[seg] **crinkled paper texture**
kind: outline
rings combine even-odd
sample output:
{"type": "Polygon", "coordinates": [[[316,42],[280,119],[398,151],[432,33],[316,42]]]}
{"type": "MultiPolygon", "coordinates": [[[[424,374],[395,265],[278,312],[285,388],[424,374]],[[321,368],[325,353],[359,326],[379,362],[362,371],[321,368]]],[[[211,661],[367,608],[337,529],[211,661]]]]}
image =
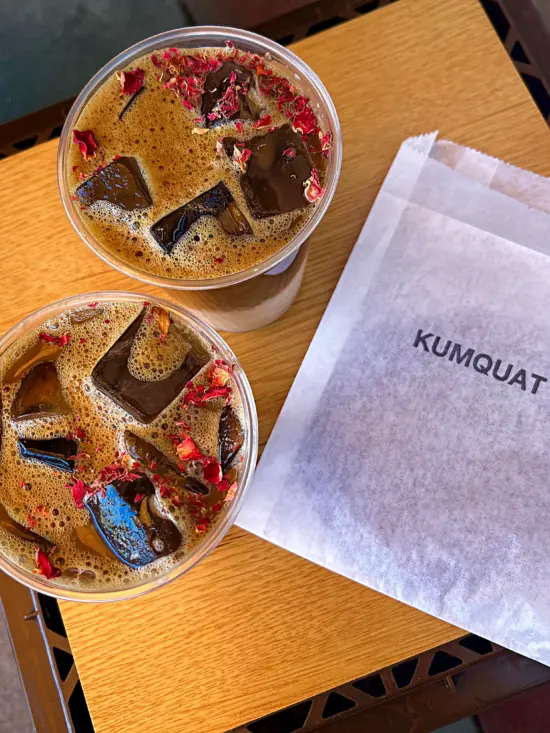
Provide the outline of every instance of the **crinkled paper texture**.
{"type": "Polygon", "coordinates": [[[533,395],[531,372],[550,378],[550,187],[548,180],[449,142],[437,142],[435,133],[404,142],[378,196],[293,385],[266,448],[237,524],[276,544],[379,591],[524,654],[550,665],[550,566],[546,541],[550,534],[550,382],[541,382],[533,395]],[[462,346],[501,360],[503,374],[508,364],[527,371],[526,388],[498,380],[430,351],[435,336],[462,346]],[[427,341],[430,352],[414,344],[418,330],[435,335],[427,341]]]}

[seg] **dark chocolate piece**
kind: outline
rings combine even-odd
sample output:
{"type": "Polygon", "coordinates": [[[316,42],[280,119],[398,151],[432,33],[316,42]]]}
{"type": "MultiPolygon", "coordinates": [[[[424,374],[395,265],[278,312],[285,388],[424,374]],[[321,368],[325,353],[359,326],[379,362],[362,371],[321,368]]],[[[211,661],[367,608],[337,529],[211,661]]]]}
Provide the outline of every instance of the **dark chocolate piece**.
{"type": "Polygon", "coordinates": [[[190,348],[181,365],[169,376],[162,380],[150,382],[135,378],[128,369],[128,361],[134,340],[144,318],[146,310],[143,310],[113,345],[101,358],[93,369],[92,379],[96,387],[140,422],[147,424],[153,421],[180,393],[188,381],[192,379],[208,361],[208,356],[202,350],[190,348]]]}
{"type": "MultiPolygon", "coordinates": [[[[309,205],[304,195],[305,181],[311,176],[312,164],[306,149],[299,135],[293,131],[289,124],[278,129],[252,138],[244,143],[245,147],[251,150],[252,154],[247,163],[247,169],[240,179],[242,189],[253,218],[263,218],[292,211],[309,205]]],[[[231,137],[223,139],[224,150],[229,157],[233,158],[234,148],[239,139],[231,137]]]]}
{"type": "Polygon", "coordinates": [[[85,499],[84,504],[90,513],[94,524],[99,534],[111,550],[121,561],[134,568],[139,568],[176,551],[181,544],[182,539],[180,531],[172,521],[162,516],[155,504],[154,487],[149,479],[144,476],[132,481],[114,481],[106,486],[104,491],[99,491],[85,499]]]}
{"type": "Polygon", "coordinates": [[[127,211],[146,208],[151,205],[152,199],[136,159],[131,157],[120,157],[93,175],[76,189],[76,194],[81,203],[87,206],[97,201],[107,201],[127,211]]]}
{"type": "Polygon", "coordinates": [[[50,541],[34,532],[10,517],[4,506],[0,503],[0,527],[13,536],[21,540],[37,545],[43,552],[47,552],[52,549],[53,545],[50,541]]]}
{"type": "Polygon", "coordinates": [[[136,99],[141,93],[145,91],[145,87],[143,85],[139,90],[132,95],[123,108],[119,114],[119,120],[122,120],[124,116],[136,99]]]}
{"type": "Polygon", "coordinates": [[[258,119],[259,113],[246,93],[241,90],[249,90],[253,80],[251,71],[231,61],[226,61],[215,71],[209,73],[205,82],[201,105],[201,112],[205,117],[205,127],[211,127],[227,119],[258,119]],[[239,107],[233,114],[220,116],[216,119],[208,120],[208,114],[215,113],[215,109],[219,102],[223,103],[222,99],[230,84],[230,77],[233,70],[236,76],[235,86],[242,88],[237,90],[239,107]]]}
{"type": "Polygon", "coordinates": [[[63,438],[58,438],[38,440],[32,439],[19,438],[18,442],[19,452],[22,458],[27,459],[32,459],[56,469],[68,472],[74,472],[75,458],[78,448],[77,442],[71,439],[63,438]]]}
{"type": "Polygon", "coordinates": [[[244,436],[240,422],[231,406],[227,405],[221,413],[218,432],[219,458],[223,473],[229,469],[240,449],[244,440],[244,436]]]}
{"type": "Polygon", "coordinates": [[[55,364],[49,361],[36,364],[23,379],[12,405],[12,418],[16,421],[70,414],[71,409],[63,395],[55,364]]]}
{"type": "Polygon", "coordinates": [[[166,254],[170,254],[179,240],[201,216],[213,216],[217,218],[221,225],[228,233],[238,236],[242,234],[248,234],[252,231],[245,217],[238,208],[231,193],[224,183],[220,182],[215,186],[162,218],[151,227],[151,233],[166,254]]]}
{"type": "Polygon", "coordinates": [[[160,476],[169,480],[170,485],[177,489],[203,495],[208,494],[208,488],[199,481],[190,476],[183,474],[175,463],[171,461],[159,450],[152,444],[128,430],[124,432],[124,441],[128,454],[135,460],[141,463],[142,468],[152,470],[160,476]],[[150,466],[154,462],[154,469],[150,466]]]}
{"type": "Polygon", "coordinates": [[[14,383],[21,380],[29,371],[39,363],[56,361],[63,348],[55,344],[49,343],[39,340],[32,346],[20,357],[15,362],[6,373],[3,380],[5,384],[14,383]]]}

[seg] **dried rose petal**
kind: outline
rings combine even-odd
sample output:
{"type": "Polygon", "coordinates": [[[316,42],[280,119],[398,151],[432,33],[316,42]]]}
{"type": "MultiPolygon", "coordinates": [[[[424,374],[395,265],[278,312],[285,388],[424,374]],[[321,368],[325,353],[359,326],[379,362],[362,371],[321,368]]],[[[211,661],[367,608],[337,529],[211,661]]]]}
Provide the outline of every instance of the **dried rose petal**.
{"type": "Polygon", "coordinates": [[[142,501],[143,498],[145,498],[145,494],[143,494],[137,493],[134,498],[134,503],[138,503],[142,501]]]}
{"type": "Polygon", "coordinates": [[[75,129],[73,131],[73,142],[78,145],[84,158],[94,157],[98,146],[92,130],[79,131],[75,129]]]}
{"type": "Polygon", "coordinates": [[[143,86],[144,74],[144,70],[138,68],[132,71],[125,72],[125,71],[120,72],[121,94],[124,95],[132,95],[138,92],[143,86]]]}
{"type": "Polygon", "coordinates": [[[56,567],[52,566],[50,561],[46,554],[42,550],[38,548],[36,552],[36,558],[35,556],[36,566],[33,571],[35,574],[42,575],[48,579],[52,579],[61,576],[61,569],[56,567]]]}
{"type": "Polygon", "coordinates": [[[244,147],[241,149],[235,145],[233,151],[233,160],[240,168],[243,173],[245,173],[247,169],[247,163],[253,152],[249,149],[244,147]]]}
{"type": "Polygon", "coordinates": [[[151,314],[156,320],[158,324],[159,329],[165,337],[168,333],[170,325],[170,317],[169,313],[162,308],[158,306],[153,306],[151,310],[151,314]]]}
{"type": "Polygon", "coordinates": [[[237,121],[235,124],[236,129],[239,134],[242,134],[244,130],[244,126],[242,122],[241,121],[237,121]]]}
{"type": "Polygon", "coordinates": [[[207,377],[212,387],[224,387],[228,384],[231,374],[231,370],[229,366],[220,360],[216,360],[209,368],[207,375],[207,377]]]}
{"type": "Polygon", "coordinates": [[[203,461],[203,473],[204,479],[208,482],[215,484],[219,484],[222,479],[222,471],[220,463],[214,458],[208,458],[203,461]]]}
{"type": "Polygon", "coordinates": [[[324,134],[319,129],[318,135],[319,135],[321,150],[323,152],[327,152],[330,150],[332,143],[332,134],[330,131],[324,134]]]}
{"type": "Polygon", "coordinates": [[[221,139],[218,139],[216,142],[216,153],[217,155],[221,155],[224,151],[224,149],[223,144],[221,139]]]}
{"type": "Polygon", "coordinates": [[[194,442],[190,437],[186,437],[176,446],[176,450],[178,457],[181,461],[202,460],[204,456],[197,447],[194,442]]]}
{"type": "Polygon", "coordinates": [[[320,183],[316,169],[312,169],[310,178],[307,179],[304,183],[305,188],[304,190],[304,194],[308,202],[312,203],[319,199],[323,196],[325,191],[320,184],[320,183]]]}
{"type": "Polygon", "coordinates": [[[226,386],[220,387],[210,387],[206,390],[202,396],[201,402],[204,403],[211,400],[221,397],[229,399],[231,392],[231,388],[226,386]]]}
{"type": "Polygon", "coordinates": [[[224,499],[225,502],[231,502],[234,498],[235,494],[237,490],[237,482],[234,482],[230,487],[228,490],[226,495],[224,499]]]}
{"type": "Polygon", "coordinates": [[[39,335],[40,340],[48,343],[52,343],[62,347],[66,345],[70,341],[71,337],[70,333],[59,336],[53,336],[42,331],[39,335]]]}
{"type": "Polygon", "coordinates": [[[252,127],[256,129],[263,127],[268,127],[271,125],[272,119],[271,115],[267,114],[263,114],[257,121],[252,124],[252,127]]]}
{"type": "Polygon", "coordinates": [[[288,148],[283,151],[283,155],[286,159],[291,160],[295,158],[296,154],[296,150],[293,148],[288,148]]]}
{"type": "Polygon", "coordinates": [[[79,479],[74,482],[72,486],[68,485],[71,489],[72,494],[75,504],[78,509],[82,509],[84,499],[89,490],[88,484],[87,486],[82,479],[79,479]]]}

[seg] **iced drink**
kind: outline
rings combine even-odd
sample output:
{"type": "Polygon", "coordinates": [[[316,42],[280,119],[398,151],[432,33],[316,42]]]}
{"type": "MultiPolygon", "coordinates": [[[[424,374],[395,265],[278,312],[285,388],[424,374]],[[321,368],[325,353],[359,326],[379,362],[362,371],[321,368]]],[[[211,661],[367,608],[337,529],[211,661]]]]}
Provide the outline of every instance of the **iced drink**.
{"type": "Polygon", "coordinates": [[[3,433],[0,460],[0,552],[13,563],[64,588],[102,592],[138,586],[169,572],[205,543],[229,511],[241,481],[249,428],[243,409],[243,399],[234,375],[234,365],[226,361],[204,334],[163,306],[134,299],[130,300],[92,301],[62,312],[26,332],[0,356],[0,374],[3,433]]]}
{"type": "Polygon", "coordinates": [[[112,262],[131,274],[176,288],[192,285],[183,297],[216,326],[244,330],[281,314],[281,293],[293,290],[291,281],[306,259],[293,254],[269,276],[250,279],[305,231],[323,202],[334,143],[333,131],[328,128],[288,68],[273,60],[269,52],[261,54],[243,50],[229,42],[223,46],[158,48],[134,59],[122,69],[111,71],[87,98],[69,129],[64,173],[74,216],[112,262]]]}

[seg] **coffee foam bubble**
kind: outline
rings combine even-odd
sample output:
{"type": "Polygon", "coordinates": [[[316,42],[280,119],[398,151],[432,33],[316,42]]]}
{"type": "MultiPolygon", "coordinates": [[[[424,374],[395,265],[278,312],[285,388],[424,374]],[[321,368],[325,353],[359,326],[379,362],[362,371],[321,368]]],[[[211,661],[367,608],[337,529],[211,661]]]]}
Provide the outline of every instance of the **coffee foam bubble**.
{"type": "MultiPolygon", "coordinates": [[[[139,571],[130,568],[106,552],[100,555],[82,545],[75,537],[75,529],[90,525],[88,510],[77,510],[68,485],[75,476],[20,457],[17,446],[18,437],[41,439],[65,436],[79,428],[87,435],[77,448],[89,455],[85,480],[91,481],[100,469],[115,460],[115,452],[125,450],[123,435],[126,428],[154,445],[176,463],[177,457],[169,435],[180,432],[175,422],[182,419],[179,398],[167,408],[150,424],[145,427],[94,387],[90,375],[96,363],[141,311],[141,305],[133,303],[112,303],[99,306],[94,319],[78,324],[71,322],[71,312],[65,313],[22,337],[0,358],[0,381],[14,362],[36,342],[39,332],[72,334],[71,340],[55,363],[64,395],[73,408],[73,415],[16,422],[11,421],[11,406],[21,382],[2,386],[2,442],[0,450],[0,502],[12,518],[34,531],[56,545],[56,550],[49,554],[53,564],[61,568],[64,574],[54,582],[66,587],[107,590],[134,586],[158,576],[173,567],[203,539],[194,532],[194,521],[183,508],[175,508],[157,493],[156,502],[176,523],[182,534],[182,547],[171,556],[159,559],[139,571]]],[[[191,343],[199,343],[212,354],[211,346],[180,322],[170,326],[169,337],[160,347],[156,338],[157,351],[147,337],[154,326],[153,320],[140,335],[139,346],[147,345],[143,355],[137,347],[132,360],[138,365],[136,376],[140,379],[140,364],[153,362],[153,357],[162,349],[164,371],[171,371],[178,366],[191,343]]],[[[217,436],[219,417],[223,405],[201,409],[190,407],[184,414],[193,438],[204,454],[217,455],[217,436]]],[[[28,570],[34,567],[34,546],[13,536],[0,523],[0,550],[10,560],[28,570]]],[[[243,421],[242,404],[239,393],[235,389],[233,406],[243,421]]],[[[144,368],[141,373],[150,381],[159,376],[144,368]]],[[[207,364],[197,378],[206,373],[207,364]]]]}
{"type": "MultiPolygon", "coordinates": [[[[252,121],[244,121],[244,134],[237,134],[234,123],[216,125],[203,135],[194,134],[196,111],[186,110],[176,96],[156,80],[159,72],[146,54],[128,67],[145,70],[145,91],[137,97],[120,121],[119,114],[128,98],[120,96],[120,83],[114,73],[92,97],[75,124],[77,130],[93,129],[99,148],[95,158],[84,161],[77,146],[70,145],[67,172],[71,193],[102,163],[109,163],[116,155],[136,157],[154,203],[147,209],[127,212],[106,202],[97,202],[81,211],[84,223],[104,246],[131,265],[149,273],[172,278],[207,279],[238,272],[260,263],[283,248],[311,217],[317,204],[308,206],[300,210],[263,219],[253,219],[241,189],[238,170],[225,154],[216,155],[216,142],[219,138],[236,135],[245,140],[267,131],[252,128],[252,121]],[[162,217],[221,182],[225,183],[250,225],[253,234],[237,236],[228,235],[213,217],[201,217],[179,241],[170,255],[165,254],[150,232],[150,227],[162,217]]],[[[286,124],[288,119],[272,99],[263,96],[255,101],[271,116],[273,126],[286,124]]],[[[220,49],[203,49],[206,55],[216,54],[220,49]]],[[[277,64],[276,73],[284,75],[284,68],[277,64]]]]}

